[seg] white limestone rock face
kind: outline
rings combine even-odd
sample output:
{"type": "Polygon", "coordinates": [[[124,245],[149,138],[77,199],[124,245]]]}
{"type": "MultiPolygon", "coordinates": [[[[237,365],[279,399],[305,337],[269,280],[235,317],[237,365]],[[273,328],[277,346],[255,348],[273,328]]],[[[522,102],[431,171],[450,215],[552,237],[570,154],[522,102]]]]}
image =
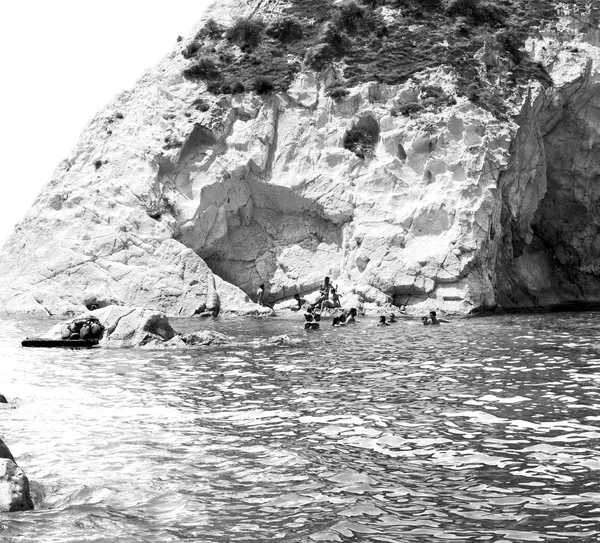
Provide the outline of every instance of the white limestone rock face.
{"type": "MultiPolygon", "coordinates": [[[[73,152],[63,162],[0,253],[0,311],[82,312],[87,307],[114,304],[141,306],[173,317],[232,310],[263,315],[264,311],[247,299],[264,282],[270,303],[314,291],[328,274],[352,303],[406,306],[407,311],[439,310],[463,313],[496,305],[533,305],[600,295],[597,202],[598,80],[599,38],[591,18],[566,19],[528,44],[533,58],[545,64],[557,86],[514,95],[514,120],[499,120],[460,96],[455,104],[406,116],[395,113],[405,104],[416,101],[426,85],[435,85],[454,95],[454,74],[444,67],[419,73],[403,85],[361,84],[338,102],[325,95],[325,82],[339,77],[335,70],[319,79],[313,72],[300,72],[287,94],[212,96],[204,83],[185,80],[181,74],[187,63],[181,53],[188,41],[184,40],[129,91],[122,93],[91,121],[73,152]],[[344,147],[344,137],[354,126],[369,132],[376,144],[373,153],[360,156],[344,147]],[[209,108],[194,107],[200,96],[209,108]]],[[[284,5],[280,1],[228,0],[216,3],[207,15],[224,23],[257,10],[267,19],[284,5]]],[[[484,65],[502,61],[485,49],[477,57],[484,65]]]]}

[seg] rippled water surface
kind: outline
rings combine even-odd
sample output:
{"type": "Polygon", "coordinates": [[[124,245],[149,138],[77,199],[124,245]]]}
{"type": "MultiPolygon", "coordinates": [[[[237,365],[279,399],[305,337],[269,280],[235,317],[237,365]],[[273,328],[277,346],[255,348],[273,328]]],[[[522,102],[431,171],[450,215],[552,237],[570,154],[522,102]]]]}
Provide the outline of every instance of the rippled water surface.
{"type": "Polygon", "coordinates": [[[3,438],[32,482],[36,511],[0,515],[0,541],[53,542],[268,542],[355,541],[366,542],[495,541],[598,541],[600,534],[600,360],[598,312],[538,315],[509,315],[456,321],[437,327],[425,327],[414,319],[379,328],[375,319],[362,319],[357,326],[307,333],[301,330],[300,316],[182,321],[172,322],[181,331],[210,327],[236,337],[236,346],[183,351],[23,349],[19,340],[51,327],[50,320],[0,321],[0,389],[11,403],[0,407],[3,438]],[[265,347],[258,340],[281,333],[303,340],[297,344],[265,347]]]}

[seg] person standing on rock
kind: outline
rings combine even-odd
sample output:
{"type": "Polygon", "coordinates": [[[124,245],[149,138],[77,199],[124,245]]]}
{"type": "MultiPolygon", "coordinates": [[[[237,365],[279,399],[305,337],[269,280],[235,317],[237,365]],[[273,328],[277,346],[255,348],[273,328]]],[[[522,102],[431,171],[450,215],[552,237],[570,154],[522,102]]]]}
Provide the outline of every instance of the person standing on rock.
{"type": "Polygon", "coordinates": [[[264,298],[265,286],[264,284],[260,284],[256,294],[257,298],[257,304],[261,306],[264,306],[264,298]]]}

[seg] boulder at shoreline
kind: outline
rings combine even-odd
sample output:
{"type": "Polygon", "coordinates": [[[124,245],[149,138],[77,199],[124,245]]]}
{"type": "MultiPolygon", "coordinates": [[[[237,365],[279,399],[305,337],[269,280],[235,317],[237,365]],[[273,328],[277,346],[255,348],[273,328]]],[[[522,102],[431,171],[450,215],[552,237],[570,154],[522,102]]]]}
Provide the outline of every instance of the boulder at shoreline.
{"type": "Polygon", "coordinates": [[[12,454],[4,443],[0,438],[0,512],[10,512],[31,510],[35,507],[31,498],[28,479],[23,470],[18,467],[12,454]]]}

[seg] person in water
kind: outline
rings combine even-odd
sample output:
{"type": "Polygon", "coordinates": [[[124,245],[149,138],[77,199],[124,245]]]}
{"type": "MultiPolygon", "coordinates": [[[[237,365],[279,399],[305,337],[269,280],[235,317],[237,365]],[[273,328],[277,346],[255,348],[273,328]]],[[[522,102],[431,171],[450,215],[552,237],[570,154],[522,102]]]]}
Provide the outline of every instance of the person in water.
{"type": "Polygon", "coordinates": [[[394,313],[390,313],[388,323],[396,323],[397,321],[394,313]]]}
{"type": "Polygon", "coordinates": [[[301,298],[299,294],[297,292],[294,296],[295,299],[298,305],[296,306],[298,307],[294,307],[290,308],[294,311],[297,311],[301,309],[306,302],[306,300],[301,298]]]}
{"type": "Polygon", "coordinates": [[[389,324],[390,323],[386,322],[386,318],[385,315],[381,315],[380,318],[379,322],[379,326],[388,326],[389,324]]]}
{"type": "Polygon", "coordinates": [[[441,323],[450,323],[451,321],[446,320],[442,319],[438,319],[435,311],[430,311],[429,316],[431,322],[429,323],[432,325],[438,325],[441,323]]]}
{"type": "Polygon", "coordinates": [[[260,284],[258,289],[257,290],[256,294],[257,300],[257,304],[261,306],[264,306],[264,298],[265,286],[264,284],[260,284]]]}
{"type": "Polygon", "coordinates": [[[351,308],[349,312],[349,314],[346,320],[346,324],[356,324],[356,320],[357,312],[356,308],[351,308]]]}
{"type": "Polygon", "coordinates": [[[429,320],[427,316],[423,316],[421,320],[422,320],[423,325],[430,325],[429,320]]]}
{"type": "Polygon", "coordinates": [[[305,319],[306,321],[304,327],[305,330],[318,330],[320,327],[319,323],[314,321],[313,315],[310,313],[306,313],[305,315],[305,319]]]}

